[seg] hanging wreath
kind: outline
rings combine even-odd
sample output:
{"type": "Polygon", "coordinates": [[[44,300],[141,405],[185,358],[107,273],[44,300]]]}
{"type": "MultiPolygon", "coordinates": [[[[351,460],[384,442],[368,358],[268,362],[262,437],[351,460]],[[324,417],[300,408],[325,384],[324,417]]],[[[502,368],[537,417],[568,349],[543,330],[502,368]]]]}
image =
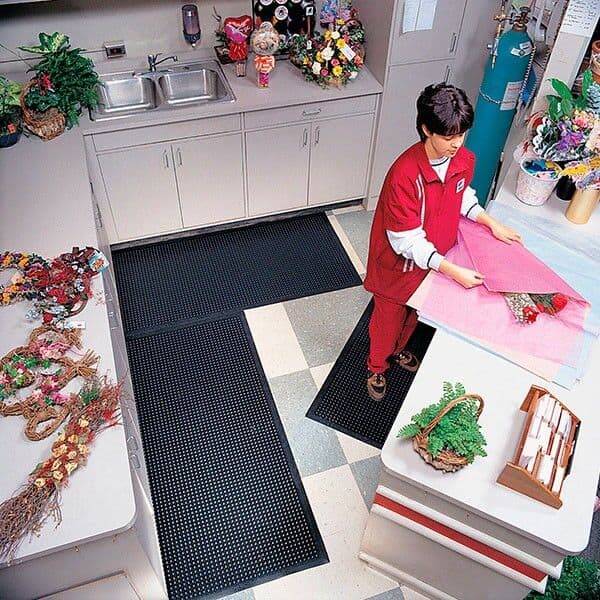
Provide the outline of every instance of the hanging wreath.
{"type": "Polygon", "coordinates": [[[0,270],[13,269],[17,271],[7,286],[0,285],[0,299],[2,306],[23,300],[33,300],[34,308],[28,315],[33,318],[42,317],[45,323],[58,322],[81,312],[91,295],[91,279],[108,265],[103,254],[90,246],[82,250],[74,246],[71,253],[65,253],[50,261],[38,255],[15,252],[0,252],[0,270]]]}
{"type": "Polygon", "coordinates": [[[42,326],[32,332],[26,345],[14,349],[0,359],[0,416],[22,416],[26,419],[25,434],[31,441],[38,441],[52,434],[72,412],[79,410],[79,395],[62,393],[62,389],[76,377],[89,378],[96,374],[95,364],[98,360],[97,356],[88,350],[79,360],[74,360],[65,354],[80,348],[80,330],[61,331],[49,326],[42,326]],[[17,398],[18,391],[35,385],[35,389],[25,398],[17,398]]]}
{"type": "Polygon", "coordinates": [[[345,21],[339,18],[324,33],[316,33],[311,37],[304,35],[296,35],[291,38],[289,44],[289,51],[292,62],[301,69],[307,81],[313,81],[325,88],[329,86],[341,87],[357,77],[364,64],[364,46],[365,34],[361,23],[356,19],[345,21]]]}
{"type": "Polygon", "coordinates": [[[78,394],[78,410],[72,412],[68,423],[53,445],[50,456],[35,467],[26,483],[18,494],[0,504],[0,561],[11,559],[25,536],[38,533],[48,517],[53,515],[58,526],[61,522],[60,503],[61,490],[68,485],[73,471],[85,464],[90,449],[90,445],[98,434],[105,429],[118,424],[118,409],[121,390],[120,386],[109,384],[103,379],[92,378],[86,381],[78,394]]]}

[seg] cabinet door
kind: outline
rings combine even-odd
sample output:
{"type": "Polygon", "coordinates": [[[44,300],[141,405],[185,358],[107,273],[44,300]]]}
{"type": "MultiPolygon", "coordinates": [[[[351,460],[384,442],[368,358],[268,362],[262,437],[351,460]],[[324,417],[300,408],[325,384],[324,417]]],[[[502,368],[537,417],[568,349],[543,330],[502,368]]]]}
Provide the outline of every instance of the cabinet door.
{"type": "Polygon", "coordinates": [[[364,197],[368,171],[373,121],[373,114],[352,116],[314,123],[313,130],[310,163],[309,205],[325,204],[344,200],[364,197]]]}
{"type": "Polygon", "coordinates": [[[308,172],[311,130],[311,124],[300,124],[290,126],[250,132],[246,132],[246,143],[249,215],[253,216],[278,212],[307,206],[308,172]]]}
{"type": "MultiPolygon", "coordinates": [[[[403,32],[404,13],[406,9],[405,2],[401,0],[398,5],[391,55],[391,63],[402,64],[450,58],[454,57],[457,47],[466,0],[439,0],[436,7],[432,29],[403,32]]],[[[426,9],[428,2],[422,2],[421,10],[426,9]]]]}
{"type": "Polygon", "coordinates": [[[389,68],[389,72],[381,108],[369,195],[370,197],[378,195],[389,167],[400,154],[419,139],[416,129],[416,100],[421,91],[429,84],[445,80],[450,81],[452,62],[435,61],[430,63],[394,66],[389,68]]]}
{"type": "Polygon", "coordinates": [[[177,192],[174,163],[170,144],[158,144],[127,149],[99,155],[98,159],[117,233],[120,240],[133,239],[180,229],[182,224],[177,192]]]}
{"type": "Polygon", "coordinates": [[[241,133],[213,137],[205,137],[174,143],[173,148],[183,222],[184,227],[190,227],[242,218],[245,216],[244,201],[242,144],[241,133]]]}

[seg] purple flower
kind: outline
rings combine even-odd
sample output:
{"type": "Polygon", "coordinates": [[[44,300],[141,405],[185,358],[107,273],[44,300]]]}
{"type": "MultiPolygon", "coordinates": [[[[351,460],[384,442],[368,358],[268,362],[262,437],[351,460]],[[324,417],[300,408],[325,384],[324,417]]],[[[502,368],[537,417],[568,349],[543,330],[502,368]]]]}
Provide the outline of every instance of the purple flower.
{"type": "Polygon", "coordinates": [[[558,128],[560,132],[560,139],[556,145],[556,149],[561,152],[567,151],[582,145],[586,137],[584,133],[580,131],[575,132],[570,130],[564,122],[558,122],[558,128]]]}

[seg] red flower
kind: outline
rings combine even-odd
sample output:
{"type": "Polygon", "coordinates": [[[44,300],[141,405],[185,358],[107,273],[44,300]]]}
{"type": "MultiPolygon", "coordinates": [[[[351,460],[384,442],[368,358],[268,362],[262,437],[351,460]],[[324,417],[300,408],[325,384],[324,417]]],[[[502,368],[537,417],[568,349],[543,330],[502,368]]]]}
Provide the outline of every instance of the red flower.
{"type": "Polygon", "coordinates": [[[50,323],[53,319],[53,315],[49,313],[44,313],[43,316],[43,322],[46,323],[50,323]]]}
{"type": "Polygon", "coordinates": [[[559,293],[552,296],[552,304],[555,310],[558,312],[564,309],[568,302],[568,298],[564,295],[559,293]]]}
{"type": "Polygon", "coordinates": [[[539,312],[541,313],[545,312],[545,308],[543,304],[539,302],[535,304],[539,312]]]}
{"type": "Polygon", "coordinates": [[[526,306],[523,310],[523,315],[528,323],[532,323],[535,322],[539,313],[529,306],[526,306]]]}
{"type": "Polygon", "coordinates": [[[12,134],[16,132],[16,127],[13,123],[9,123],[7,126],[7,129],[8,133],[12,134]]]}

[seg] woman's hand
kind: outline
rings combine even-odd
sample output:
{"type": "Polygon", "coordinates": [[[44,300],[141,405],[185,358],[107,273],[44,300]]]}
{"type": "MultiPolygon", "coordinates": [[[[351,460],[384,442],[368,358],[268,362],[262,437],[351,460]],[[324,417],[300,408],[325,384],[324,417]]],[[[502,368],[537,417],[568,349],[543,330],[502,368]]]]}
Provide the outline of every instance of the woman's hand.
{"type": "Polygon", "coordinates": [[[455,281],[467,289],[475,287],[482,284],[484,280],[484,276],[476,271],[452,263],[444,259],[441,264],[439,270],[441,272],[455,281]]]}
{"type": "Polygon", "coordinates": [[[514,241],[522,243],[521,237],[519,233],[515,230],[497,221],[496,221],[490,225],[490,230],[494,237],[503,242],[510,244],[514,241]]]}

